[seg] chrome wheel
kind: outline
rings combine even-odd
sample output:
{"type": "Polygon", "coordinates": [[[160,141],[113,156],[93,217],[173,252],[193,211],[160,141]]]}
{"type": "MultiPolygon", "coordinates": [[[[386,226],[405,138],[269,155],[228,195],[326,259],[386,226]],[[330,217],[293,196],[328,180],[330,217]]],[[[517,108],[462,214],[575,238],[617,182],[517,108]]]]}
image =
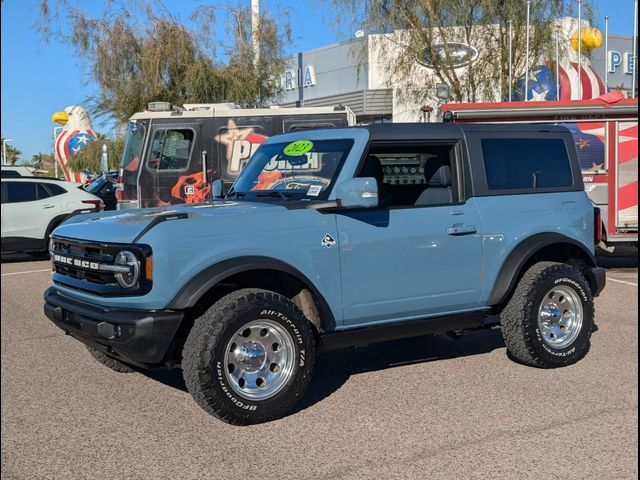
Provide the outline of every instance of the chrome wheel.
{"type": "Polygon", "coordinates": [[[278,323],[267,319],[261,319],[246,324],[233,335],[226,348],[224,361],[227,374],[231,388],[239,395],[247,399],[256,400],[265,400],[273,396],[283,388],[291,377],[294,369],[295,353],[295,346],[291,336],[285,327],[278,323]]]}
{"type": "Polygon", "coordinates": [[[571,345],[578,336],[581,330],[583,322],[583,309],[581,301],[577,293],[571,288],[567,286],[559,286],[549,291],[543,299],[538,312],[538,327],[544,341],[549,346],[554,349],[562,349],[571,345]]]}

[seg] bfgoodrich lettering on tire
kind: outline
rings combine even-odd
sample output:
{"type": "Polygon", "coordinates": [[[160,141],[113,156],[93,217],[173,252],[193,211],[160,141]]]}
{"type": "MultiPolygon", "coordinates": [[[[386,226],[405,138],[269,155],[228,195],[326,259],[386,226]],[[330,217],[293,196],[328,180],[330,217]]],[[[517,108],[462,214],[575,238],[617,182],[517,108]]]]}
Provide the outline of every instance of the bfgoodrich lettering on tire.
{"type": "Polygon", "coordinates": [[[183,355],[183,372],[186,386],[196,402],[207,412],[229,423],[241,425],[265,422],[285,416],[302,396],[311,378],[315,359],[315,338],[310,324],[301,311],[288,298],[273,292],[256,289],[243,289],[225,296],[196,320],[184,346],[183,355]]]}
{"type": "Polygon", "coordinates": [[[523,276],[509,302],[501,314],[501,321],[503,337],[508,350],[514,359],[524,364],[544,368],[553,368],[569,365],[578,361],[586,355],[590,346],[590,338],[594,324],[594,310],[592,294],[587,282],[577,269],[568,265],[550,262],[542,262],[532,266],[523,276]]]}

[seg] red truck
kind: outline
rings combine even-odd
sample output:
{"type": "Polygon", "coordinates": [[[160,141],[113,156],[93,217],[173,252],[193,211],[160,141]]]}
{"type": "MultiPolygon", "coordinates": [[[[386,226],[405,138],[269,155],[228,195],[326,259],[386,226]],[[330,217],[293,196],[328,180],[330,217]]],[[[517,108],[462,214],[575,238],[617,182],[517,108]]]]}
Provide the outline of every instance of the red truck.
{"type": "Polygon", "coordinates": [[[617,92],[612,92],[594,100],[559,101],[476,103],[449,103],[442,106],[441,110],[443,122],[468,123],[546,123],[566,126],[571,131],[575,141],[586,190],[595,206],[601,209],[604,247],[611,251],[618,244],[638,244],[638,99],[627,99],[617,92]]]}

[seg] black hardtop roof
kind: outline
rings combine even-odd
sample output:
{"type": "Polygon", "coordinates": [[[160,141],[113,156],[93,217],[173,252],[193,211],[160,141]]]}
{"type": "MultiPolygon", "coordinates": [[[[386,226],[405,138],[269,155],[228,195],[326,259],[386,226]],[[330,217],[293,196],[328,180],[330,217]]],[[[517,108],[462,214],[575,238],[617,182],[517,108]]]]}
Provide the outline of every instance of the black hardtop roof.
{"type": "Polygon", "coordinates": [[[492,123],[470,124],[438,123],[382,123],[358,126],[369,129],[371,140],[404,140],[427,139],[431,140],[440,139],[461,139],[465,132],[511,133],[538,133],[542,132],[561,133],[569,132],[566,128],[561,126],[545,124],[512,124],[492,123]]]}

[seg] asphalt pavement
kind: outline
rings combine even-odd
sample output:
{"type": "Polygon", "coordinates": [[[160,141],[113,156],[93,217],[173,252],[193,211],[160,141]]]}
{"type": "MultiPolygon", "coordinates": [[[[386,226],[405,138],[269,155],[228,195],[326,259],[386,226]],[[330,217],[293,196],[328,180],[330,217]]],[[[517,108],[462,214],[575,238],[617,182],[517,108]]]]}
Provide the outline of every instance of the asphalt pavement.
{"type": "Polygon", "coordinates": [[[609,255],[600,261],[609,268],[607,288],[596,301],[598,331],[593,335],[591,352],[580,363],[563,369],[543,370],[518,365],[509,359],[498,330],[467,334],[457,341],[444,336],[429,336],[322,354],[312,386],[297,411],[284,419],[256,426],[234,428],[209,416],[191,400],[179,373],[118,374],[93,361],[83,345],[53,326],[42,313],[42,293],[50,283],[49,262],[21,257],[3,259],[1,270],[1,421],[2,479],[324,479],[629,479],[638,477],[638,262],[636,249],[632,255],[609,255]]]}

